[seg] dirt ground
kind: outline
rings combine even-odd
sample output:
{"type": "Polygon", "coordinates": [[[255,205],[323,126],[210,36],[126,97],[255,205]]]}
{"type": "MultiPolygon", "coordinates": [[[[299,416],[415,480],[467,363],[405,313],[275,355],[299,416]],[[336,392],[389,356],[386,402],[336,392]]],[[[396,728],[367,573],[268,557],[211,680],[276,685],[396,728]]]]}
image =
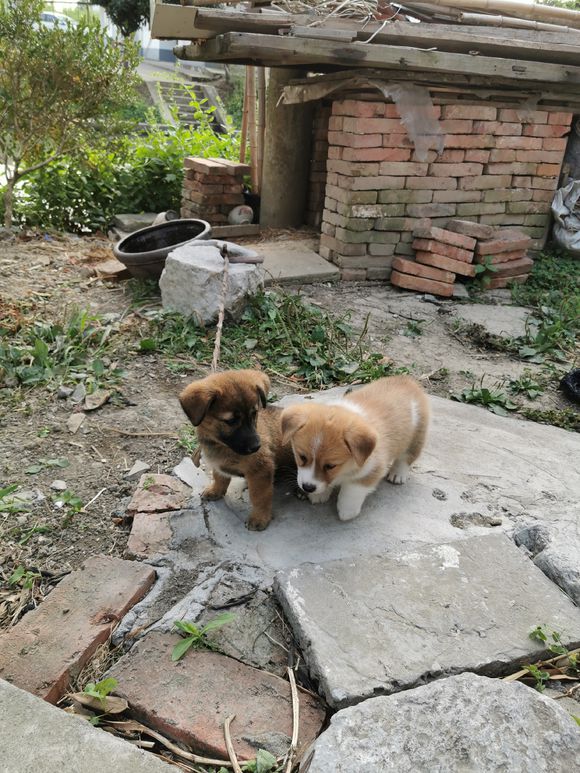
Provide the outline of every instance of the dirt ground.
{"type": "MultiPolygon", "coordinates": [[[[16,592],[7,583],[16,566],[41,572],[46,583],[79,565],[85,557],[98,553],[122,555],[128,532],[122,518],[124,505],[137,483],[125,476],[137,459],[149,464],[152,472],[169,472],[187,452],[182,438],[188,427],[175,397],[185,383],[209,370],[183,358],[180,373],[175,373],[162,354],[139,355],[138,342],[147,333],[147,312],[160,302],[155,298],[136,303],[134,282],[109,282],[94,276],[94,264],[111,255],[108,241],[95,238],[29,236],[0,241],[0,319],[27,326],[34,320],[49,321],[76,307],[103,315],[114,331],[116,343],[106,357],[106,366],[123,371],[107,403],[89,413],[75,435],[66,426],[71,416],[82,409],[68,397],[58,397],[58,385],[26,389],[0,388],[0,488],[18,484],[17,496],[26,503],[20,512],[0,512],[0,602],[17,607],[16,592]],[[50,487],[57,480],[64,480],[70,501],[62,503],[62,494],[50,487]]],[[[539,375],[541,366],[526,364],[503,352],[494,351],[476,344],[457,321],[458,303],[423,301],[420,296],[400,292],[382,284],[344,284],[336,286],[314,285],[303,288],[304,296],[329,311],[350,310],[355,327],[363,327],[367,319],[373,348],[421,379],[429,392],[448,397],[481,380],[491,384],[515,378],[527,371],[539,375]]],[[[571,407],[556,390],[557,378],[533,404],[544,409],[571,407]]],[[[280,396],[296,388],[288,379],[273,379],[273,391],[280,396]]]]}

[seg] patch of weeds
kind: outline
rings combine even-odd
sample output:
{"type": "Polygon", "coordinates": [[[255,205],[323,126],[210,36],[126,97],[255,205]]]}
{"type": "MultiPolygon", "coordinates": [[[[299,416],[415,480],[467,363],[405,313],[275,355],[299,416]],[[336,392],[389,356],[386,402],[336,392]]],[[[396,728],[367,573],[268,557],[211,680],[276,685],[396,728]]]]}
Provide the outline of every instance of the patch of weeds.
{"type": "Polygon", "coordinates": [[[151,280],[135,278],[131,278],[126,281],[124,289],[128,292],[131,299],[130,305],[132,309],[138,308],[153,301],[158,302],[160,297],[160,292],[157,280],[151,280]]]}
{"type": "Polygon", "coordinates": [[[118,682],[115,678],[109,677],[95,683],[89,682],[85,687],[83,691],[84,694],[94,697],[104,704],[106,698],[117,686],[118,682]]]}
{"type": "Polygon", "coordinates": [[[550,677],[550,672],[540,669],[537,665],[531,664],[523,667],[535,680],[534,688],[540,692],[543,692],[550,677]]]}
{"type": "Polygon", "coordinates": [[[0,513],[16,514],[18,513],[27,512],[29,508],[25,500],[20,499],[16,493],[19,487],[18,484],[10,484],[10,485],[0,488],[0,513]]]}
{"type": "MultiPolygon", "coordinates": [[[[359,334],[352,328],[348,312],[337,318],[310,304],[299,295],[269,291],[258,294],[251,300],[239,323],[229,322],[224,326],[221,345],[220,365],[225,368],[261,367],[263,362],[273,371],[313,388],[351,382],[366,382],[397,372],[391,362],[385,362],[383,353],[370,352],[367,334],[367,324],[359,334]]],[[[158,351],[168,356],[173,370],[189,368],[194,362],[208,364],[213,354],[215,330],[202,328],[192,319],[186,319],[176,314],[162,314],[151,322],[150,334],[138,345],[141,351],[158,351]]]]}
{"type": "Polygon", "coordinates": [[[172,661],[179,661],[191,647],[200,648],[215,649],[214,645],[207,639],[207,633],[231,622],[235,619],[235,614],[228,612],[224,612],[200,627],[191,622],[182,620],[178,620],[174,622],[174,626],[186,636],[173,648],[171,657],[172,661]]]}
{"type": "Polygon", "coordinates": [[[149,475],[143,480],[142,487],[144,490],[148,490],[149,488],[155,484],[155,479],[153,476],[149,475]]]}
{"type": "Polygon", "coordinates": [[[411,320],[407,322],[405,330],[403,331],[403,335],[407,337],[413,338],[420,337],[424,332],[424,327],[423,329],[424,321],[422,320],[411,320]]]}
{"type": "Polygon", "coordinates": [[[23,546],[27,544],[29,540],[37,534],[43,534],[47,533],[51,531],[51,527],[49,526],[36,525],[31,527],[20,532],[18,543],[19,545],[23,546]]]}
{"type": "Polygon", "coordinates": [[[11,586],[18,585],[24,589],[31,590],[37,581],[41,579],[41,574],[33,570],[27,570],[24,565],[19,565],[12,573],[8,580],[8,584],[11,586]]]}
{"type": "Polygon", "coordinates": [[[545,649],[557,657],[534,664],[524,665],[524,669],[535,681],[534,687],[539,691],[543,691],[549,679],[572,679],[580,680],[580,656],[578,650],[570,651],[562,642],[562,638],[560,633],[551,629],[544,625],[539,625],[528,634],[530,638],[541,643],[545,649]]]}
{"type": "Polygon", "coordinates": [[[493,273],[498,272],[498,267],[492,263],[492,256],[484,256],[482,263],[475,264],[474,267],[475,276],[471,286],[478,290],[485,290],[489,286],[493,273]]]}
{"type": "Polygon", "coordinates": [[[42,438],[48,437],[51,431],[52,430],[48,427],[42,427],[37,433],[37,437],[42,438]]]}
{"type": "Polygon", "coordinates": [[[69,490],[64,490],[66,491],[53,495],[53,501],[56,507],[64,509],[65,515],[62,525],[65,527],[68,526],[74,515],[75,515],[82,511],[84,504],[81,498],[73,492],[69,490]]]}
{"type": "Polygon", "coordinates": [[[531,400],[537,399],[544,391],[543,386],[528,373],[524,373],[520,378],[511,380],[508,383],[508,388],[511,394],[516,395],[523,395],[531,400]]]}
{"type": "Polygon", "coordinates": [[[102,358],[110,346],[110,337],[113,331],[113,324],[105,324],[99,317],[86,310],[73,309],[59,321],[47,322],[35,319],[4,338],[0,344],[0,388],[52,386],[64,383],[74,383],[87,378],[87,374],[92,377],[93,384],[102,384],[115,381],[118,377],[114,370],[106,367],[102,358]]]}
{"type": "Polygon", "coordinates": [[[69,466],[69,461],[65,458],[43,458],[38,460],[38,462],[24,470],[25,474],[30,475],[37,474],[48,468],[65,468],[69,466]]]}
{"type": "Polygon", "coordinates": [[[580,432],[580,413],[572,408],[558,409],[547,409],[545,410],[525,407],[521,407],[518,412],[526,418],[539,423],[551,425],[572,431],[580,432]]]}
{"type": "Polygon", "coordinates": [[[185,450],[188,455],[193,455],[197,449],[199,445],[195,428],[191,425],[184,425],[179,432],[179,438],[177,442],[177,445],[185,450]]]}
{"type": "Polygon", "coordinates": [[[484,387],[482,383],[477,387],[474,385],[465,389],[458,395],[453,395],[452,399],[466,403],[482,405],[492,412],[500,416],[507,416],[509,411],[515,411],[519,407],[509,399],[508,395],[497,386],[493,388],[484,387]]]}

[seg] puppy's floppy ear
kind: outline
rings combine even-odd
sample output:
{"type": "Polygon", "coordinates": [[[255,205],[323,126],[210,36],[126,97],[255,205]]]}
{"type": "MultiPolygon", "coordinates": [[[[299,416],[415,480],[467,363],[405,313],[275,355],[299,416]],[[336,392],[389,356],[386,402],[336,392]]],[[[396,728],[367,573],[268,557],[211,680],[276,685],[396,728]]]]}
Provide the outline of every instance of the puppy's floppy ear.
{"type": "Polygon", "coordinates": [[[282,413],[281,417],[282,439],[283,444],[288,443],[297,431],[303,427],[307,421],[307,416],[300,405],[296,405],[285,409],[282,413]]]}
{"type": "Polygon", "coordinates": [[[194,426],[199,427],[211,405],[218,395],[217,390],[207,385],[203,380],[188,385],[181,393],[179,397],[180,403],[184,411],[194,426]]]}
{"type": "Polygon", "coordinates": [[[357,424],[353,424],[344,432],[344,441],[356,463],[359,467],[363,465],[375,448],[378,439],[375,432],[370,428],[364,427],[357,424]]]}
{"type": "Polygon", "coordinates": [[[259,399],[263,408],[265,408],[267,404],[267,397],[270,387],[270,381],[267,375],[259,371],[256,371],[256,387],[259,399]]]}

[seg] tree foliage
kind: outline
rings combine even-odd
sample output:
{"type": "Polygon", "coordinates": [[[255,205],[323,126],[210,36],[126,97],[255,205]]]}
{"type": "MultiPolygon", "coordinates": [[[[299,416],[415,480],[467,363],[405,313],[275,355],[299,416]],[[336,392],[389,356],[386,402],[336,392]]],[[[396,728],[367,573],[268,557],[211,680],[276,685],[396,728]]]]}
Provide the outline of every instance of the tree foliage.
{"type": "Polygon", "coordinates": [[[48,28],[39,23],[44,4],[42,0],[8,0],[0,5],[0,164],[7,182],[3,194],[6,225],[11,225],[14,187],[20,179],[65,154],[73,155],[92,138],[111,130],[106,115],[126,100],[134,89],[137,54],[133,44],[120,45],[110,40],[101,26],[93,21],[82,21],[76,26],[48,28]]]}
{"type": "Polygon", "coordinates": [[[119,29],[124,37],[128,37],[137,31],[143,24],[149,20],[150,6],[149,0],[97,0],[98,4],[103,7],[111,20],[119,29]]]}

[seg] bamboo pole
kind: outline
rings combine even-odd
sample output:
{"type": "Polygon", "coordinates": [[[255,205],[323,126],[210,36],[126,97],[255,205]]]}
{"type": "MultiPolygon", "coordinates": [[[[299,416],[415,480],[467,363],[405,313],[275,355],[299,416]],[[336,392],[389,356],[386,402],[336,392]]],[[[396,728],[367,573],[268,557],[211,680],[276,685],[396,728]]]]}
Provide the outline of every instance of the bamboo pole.
{"type": "Polygon", "coordinates": [[[429,0],[429,5],[457,8],[464,10],[484,11],[490,13],[513,15],[518,18],[560,24],[580,28],[580,12],[572,9],[540,5],[533,3],[524,5],[520,0],[429,0]]]}
{"type": "Polygon", "coordinates": [[[257,67],[257,112],[256,135],[256,161],[257,171],[256,175],[257,181],[257,188],[256,193],[260,192],[261,187],[264,151],[265,122],[266,108],[266,88],[265,67],[257,67]]]}
{"type": "Polygon", "coordinates": [[[256,191],[259,187],[257,163],[256,130],[256,89],[255,66],[247,66],[248,102],[248,129],[250,152],[251,178],[252,186],[252,191],[256,191]]]}
{"type": "Polygon", "coordinates": [[[248,123],[249,102],[248,91],[248,67],[246,66],[245,70],[244,91],[243,106],[240,145],[240,163],[246,163],[247,145],[248,123]]]}
{"type": "Polygon", "coordinates": [[[534,30],[556,32],[564,34],[571,33],[577,33],[577,29],[566,26],[541,22],[530,19],[521,19],[496,15],[479,14],[466,12],[460,14],[460,21],[468,25],[506,27],[520,29],[530,29],[534,30]]]}

